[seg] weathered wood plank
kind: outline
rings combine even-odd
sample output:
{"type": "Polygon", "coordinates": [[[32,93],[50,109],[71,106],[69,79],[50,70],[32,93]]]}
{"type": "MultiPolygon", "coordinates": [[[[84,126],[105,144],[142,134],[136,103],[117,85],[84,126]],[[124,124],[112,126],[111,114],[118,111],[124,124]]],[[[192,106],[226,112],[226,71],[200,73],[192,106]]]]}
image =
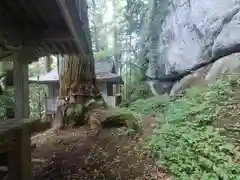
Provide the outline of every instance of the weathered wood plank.
{"type": "Polygon", "coordinates": [[[40,120],[35,120],[25,119],[18,121],[14,119],[8,119],[10,120],[0,121],[0,152],[3,153],[7,153],[8,155],[8,167],[9,171],[8,178],[12,180],[30,180],[32,179],[31,170],[31,140],[30,136],[32,132],[36,129],[40,122],[40,120]]]}
{"type": "Polygon", "coordinates": [[[5,133],[14,132],[14,131],[25,127],[28,126],[32,125],[32,124],[37,122],[37,120],[25,119],[20,120],[18,121],[15,119],[7,119],[9,120],[4,120],[0,121],[0,136],[4,135],[5,133]]]}

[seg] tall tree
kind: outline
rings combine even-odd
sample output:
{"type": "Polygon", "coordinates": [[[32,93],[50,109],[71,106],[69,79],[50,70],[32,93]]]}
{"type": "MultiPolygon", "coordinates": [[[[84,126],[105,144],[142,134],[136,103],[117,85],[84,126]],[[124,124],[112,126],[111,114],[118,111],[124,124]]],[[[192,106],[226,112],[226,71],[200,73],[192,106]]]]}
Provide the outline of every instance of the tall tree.
{"type": "Polygon", "coordinates": [[[169,11],[169,7],[171,3],[171,1],[167,0],[149,0],[148,3],[148,8],[146,16],[144,25],[142,29],[141,35],[140,50],[140,54],[139,56],[140,62],[142,69],[142,75],[146,74],[152,78],[156,78],[158,75],[158,70],[161,69],[162,74],[165,74],[164,70],[165,70],[163,61],[160,57],[159,49],[160,34],[162,31],[162,25],[169,11]],[[158,64],[162,64],[161,67],[158,67],[158,64]],[[160,59],[161,63],[157,63],[160,59]]]}
{"type": "Polygon", "coordinates": [[[116,64],[116,67],[117,73],[121,73],[121,66],[119,61],[120,61],[119,57],[119,53],[118,38],[117,23],[117,0],[112,0],[113,14],[112,21],[113,19],[113,48],[114,56],[114,60],[116,64]]]}
{"type": "MultiPolygon", "coordinates": [[[[99,38],[98,32],[96,18],[95,18],[92,20],[93,24],[93,28],[92,26],[93,31],[93,35],[94,39],[95,47],[96,52],[100,51],[99,41],[98,36],[99,38]]],[[[96,13],[97,8],[95,0],[92,0],[92,13],[93,17],[96,17],[97,14],[96,13]]]]}
{"type": "Polygon", "coordinates": [[[50,72],[51,70],[51,66],[53,62],[53,60],[51,56],[49,55],[50,56],[46,56],[45,59],[45,70],[46,72],[50,72]]]}
{"type": "Polygon", "coordinates": [[[107,49],[108,49],[107,39],[108,33],[107,34],[108,29],[107,24],[104,19],[104,15],[105,16],[107,12],[107,8],[106,4],[107,0],[88,0],[89,10],[89,16],[90,28],[92,36],[93,50],[96,52],[103,51],[107,49]]]}
{"type": "Polygon", "coordinates": [[[87,11],[87,5],[85,1],[81,1],[82,5],[86,12],[82,14],[82,19],[84,22],[83,29],[85,33],[85,37],[88,44],[87,53],[82,51],[80,56],[66,56],[61,59],[58,64],[59,72],[59,79],[60,85],[59,96],[57,104],[57,117],[53,125],[57,130],[64,125],[62,124],[72,124],[72,123],[76,124],[83,123],[85,110],[84,103],[91,98],[96,98],[100,96],[100,92],[96,84],[96,79],[92,49],[88,20],[87,11]]]}

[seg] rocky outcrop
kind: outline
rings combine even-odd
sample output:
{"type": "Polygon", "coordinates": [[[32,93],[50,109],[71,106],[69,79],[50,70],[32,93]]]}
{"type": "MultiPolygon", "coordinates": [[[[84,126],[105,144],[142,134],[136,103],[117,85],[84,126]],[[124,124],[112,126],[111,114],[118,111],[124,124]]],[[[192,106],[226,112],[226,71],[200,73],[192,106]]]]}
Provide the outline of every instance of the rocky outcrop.
{"type": "Polygon", "coordinates": [[[217,77],[224,73],[231,73],[229,74],[236,73],[240,73],[240,53],[236,53],[222,58],[218,60],[218,61],[213,64],[205,78],[205,80],[208,82],[206,83],[211,83],[215,81],[217,77]]]}
{"type": "Polygon", "coordinates": [[[234,54],[221,58],[217,61],[211,66],[204,68],[201,69],[194,73],[184,77],[182,80],[175,84],[171,90],[170,95],[174,96],[178,94],[182,94],[186,89],[193,87],[203,87],[216,81],[217,77],[218,77],[223,74],[227,73],[228,74],[240,73],[240,53],[234,53],[234,54]]]}
{"type": "Polygon", "coordinates": [[[232,17],[231,21],[224,26],[214,41],[212,49],[212,56],[217,58],[229,55],[232,53],[240,52],[240,33],[239,35],[240,26],[239,21],[240,23],[240,11],[239,13],[240,8],[238,7],[236,7],[229,16],[232,17]]]}
{"type": "Polygon", "coordinates": [[[208,71],[211,68],[209,67],[205,67],[200,69],[196,72],[187,76],[186,76],[173,86],[170,93],[170,96],[175,96],[175,95],[184,93],[185,90],[192,87],[205,87],[207,84],[205,80],[205,76],[208,71]]]}
{"type": "MultiPolygon", "coordinates": [[[[162,76],[162,71],[168,74],[169,69],[173,68],[178,71],[183,71],[190,68],[204,60],[216,60],[220,59],[218,63],[216,61],[205,79],[209,82],[213,81],[220,74],[224,72],[234,72],[233,67],[238,66],[238,61],[231,59],[236,56],[231,54],[240,52],[240,1],[238,0],[188,0],[173,0],[168,6],[168,14],[162,16],[166,17],[162,24],[156,23],[159,27],[159,36],[158,50],[159,54],[156,63],[156,59],[152,58],[154,60],[149,59],[149,66],[147,74],[154,76],[153,78],[158,76],[162,76]],[[226,70],[226,65],[230,65],[226,61],[233,65],[226,70]],[[224,60],[225,56],[228,60],[224,60]]],[[[175,94],[185,89],[183,86],[189,87],[187,84],[192,84],[191,82],[196,81],[197,77],[193,75],[189,75],[173,86],[170,94],[175,94]]],[[[161,82],[154,82],[153,88],[158,92],[157,87],[161,89],[163,85],[161,82]]],[[[171,2],[168,0],[161,0],[165,2],[171,2]]],[[[161,13],[161,9],[157,12],[161,13]]],[[[234,69],[238,72],[238,68],[234,69]]]]}
{"type": "MultiPolygon", "coordinates": [[[[213,58],[219,59],[220,58],[240,51],[240,23],[239,25],[240,17],[240,5],[238,1],[234,0],[226,0],[219,2],[219,0],[173,0],[169,8],[170,11],[164,22],[159,30],[159,51],[160,55],[158,60],[160,65],[163,60],[166,66],[166,73],[170,67],[175,66],[176,70],[181,71],[190,68],[204,59],[205,60],[213,58]]],[[[151,67],[155,63],[150,63],[149,71],[164,71],[161,69],[151,67]]],[[[154,74],[159,74],[161,73],[155,72],[154,74]]]]}

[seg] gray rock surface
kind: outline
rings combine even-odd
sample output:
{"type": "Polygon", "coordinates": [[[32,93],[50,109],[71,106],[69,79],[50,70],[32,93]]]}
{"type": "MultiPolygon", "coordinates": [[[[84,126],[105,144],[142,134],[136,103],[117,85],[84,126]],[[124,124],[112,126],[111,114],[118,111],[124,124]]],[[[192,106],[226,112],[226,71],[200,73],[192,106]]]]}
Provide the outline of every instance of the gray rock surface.
{"type": "Polygon", "coordinates": [[[215,81],[217,77],[224,73],[240,73],[240,53],[236,53],[222,58],[218,60],[218,61],[213,64],[205,78],[205,80],[208,82],[206,83],[211,83],[215,81]]]}
{"type": "Polygon", "coordinates": [[[239,12],[238,13],[234,15],[232,19],[229,23],[225,25],[221,32],[219,34],[214,41],[214,43],[212,49],[212,56],[215,57],[230,55],[226,53],[230,53],[235,52],[237,51],[240,52],[240,32],[239,34],[240,26],[240,15],[239,8],[237,8],[234,10],[239,12]]]}
{"type": "Polygon", "coordinates": [[[205,87],[207,84],[205,80],[205,76],[208,71],[210,67],[205,67],[207,68],[202,68],[197,71],[194,73],[187,76],[186,76],[173,86],[170,93],[170,96],[174,96],[178,94],[182,94],[187,89],[193,87],[205,87]]]}
{"type": "MultiPolygon", "coordinates": [[[[240,13],[239,2],[235,0],[173,0],[171,11],[163,24],[163,29],[160,35],[161,38],[159,42],[159,51],[161,55],[159,61],[164,61],[166,65],[166,72],[168,72],[168,68],[175,65],[177,70],[183,70],[191,67],[203,59],[211,58],[212,56],[218,58],[229,54],[229,52],[233,52],[240,51],[240,13]]],[[[154,71],[152,67],[150,71],[154,71]]]]}
{"type": "Polygon", "coordinates": [[[160,82],[156,80],[152,80],[154,81],[147,81],[146,83],[148,84],[151,91],[154,96],[156,96],[161,94],[165,94],[165,93],[169,94],[174,84],[173,82],[160,82]]]}
{"type": "Polygon", "coordinates": [[[224,73],[234,74],[235,73],[240,73],[240,53],[235,53],[230,55],[219,59],[219,60],[212,64],[212,66],[205,68],[203,68],[199,70],[194,73],[184,77],[184,78],[173,86],[170,93],[170,96],[175,96],[175,95],[183,93],[186,89],[193,87],[203,87],[216,81],[217,77],[218,77],[224,73]]]}

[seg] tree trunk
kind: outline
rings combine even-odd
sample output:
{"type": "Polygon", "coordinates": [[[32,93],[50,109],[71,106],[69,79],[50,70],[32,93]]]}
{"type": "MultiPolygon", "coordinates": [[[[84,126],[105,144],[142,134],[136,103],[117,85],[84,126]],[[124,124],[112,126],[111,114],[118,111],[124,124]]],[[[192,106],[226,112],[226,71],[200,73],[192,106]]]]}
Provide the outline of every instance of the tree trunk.
{"type": "Polygon", "coordinates": [[[100,50],[98,36],[97,26],[96,19],[96,4],[95,0],[92,0],[92,2],[93,8],[92,6],[93,10],[93,14],[94,18],[93,23],[93,33],[95,34],[93,34],[95,45],[96,52],[99,52],[100,50]]]}
{"type": "Polygon", "coordinates": [[[97,88],[96,82],[95,67],[92,50],[92,45],[90,33],[89,28],[89,24],[87,8],[87,4],[85,0],[80,2],[85,12],[82,12],[82,21],[85,22],[82,27],[84,31],[85,35],[85,39],[87,43],[87,47],[84,52],[81,48],[81,56],[66,56],[61,59],[58,64],[59,74],[59,84],[60,82],[59,96],[57,102],[57,111],[56,118],[52,126],[57,130],[65,125],[74,125],[83,124],[85,121],[85,114],[88,109],[84,103],[91,99],[101,98],[103,100],[98,87],[97,88]]]}
{"type": "Polygon", "coordinates": [[[53,61],[51,56],[47,56],[45,60],[45,70],[47,73],[51,71],[51,66],[53,61]]]}
{"type": "Polygon", "coordinates": [[[112,0],[113,14],[113,42],[114,59],[116,67],[116,72],[117,74],[121,74],[121,66],[119,54],[119,49],[118,38],[117,21],[117,4],[116,0],[112,0]]]}
{"type": "Polygon", "coordinates": [[[91,99],[96,99],[97,97],[101,97],[100,92],[95,82],[96,82],[95,77],[95,73],[92,69],[93,63],[88,63],[92,61],[86,57],[69,56],[65,56],[62,60],[60,60],[58,65],[59,67],[59,80],[60,84],[59,95],[57,105],[58,109],[56,119],[53,125],[56,130],[63,127],[66,125],[70,126],[75,125],[79,125],[84,123],[84,116],[85,110],[84,103],[91,99]]]}

